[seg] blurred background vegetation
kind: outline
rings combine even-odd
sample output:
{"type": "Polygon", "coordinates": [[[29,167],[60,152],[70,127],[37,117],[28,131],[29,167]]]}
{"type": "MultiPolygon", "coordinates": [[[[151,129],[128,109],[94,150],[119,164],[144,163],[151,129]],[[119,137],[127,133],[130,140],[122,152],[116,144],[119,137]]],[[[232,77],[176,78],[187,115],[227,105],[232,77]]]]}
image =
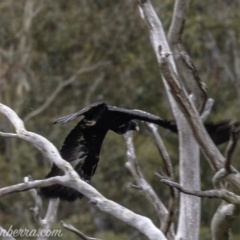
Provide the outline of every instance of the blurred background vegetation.
{"type": "MultiPolygon", "coordinates": [[[[172,119],[172,115],[161,80],[159,69],[149,41],[148,30],[139,15],[136,1],[84,0],[60,0],[56,1],[36,0],[0,0],[0,101],[14,109],[25,121],[27,129],[42,135],[51,141],[59,148],[68,133],[78,120],[62,126],[51,124],[57,118],[75,112],[93,102],[102,101],[121,107],[142,109],[166,119],[172,119]],[[41,110],[34,116],[36,110],[41,110]]],[[[225,119],[239,120],[240,86],[240,50],[239,0],[204,0],[191,2],[182,42],[196,65],[200,75],[208,87],[209,96],[216,100],[208,120],[216,122],[225,119]]],[[[122,137],[109,132],[103,144],[99,166],[91,184],[108,198],[136,212],[152,219],[159,226],[157,215],[139,191],[127,187],[128,183],[133,181],[131,175],[124,166],[126,159],[124,142],[122,137]]],[[[53,226],[60,229],[59,219],[72,224],[87,234],[107,240],[145,239],[139,232],[116,219],[91,206],[86,198],[72,203],[60,203],[57,222],[53,226]]],[[[22,182],[24,176],[30,175],[35,179],[42,179],[49,170],[49,166],[38,151],[28,143],[14,139],[0,138],[0,187],[22,182]]],[[[161,161],[151,136],[142,124],[140,133],[134,133],[136,152],[145,176],[163,201],[167,204],[168,189],[154,176],[154,172],[161,170],[161,161]]],[[[0,225],[7,230],[11,224],[15,228],[36,228],[30,209],[34,203],[28,191],[2,197],[0,203],[0,225]]],[[[202,202],[201,239],[205,240],[210,239],[210,221],[219,203],[219,200],[205,199],[202,202]]],[[[176,136],[164,129],[159,129],[173,162],[176,176],[178,176],[178,141],[176,136]]],[[[174,0],[157,1],[153,0],[153,4],[167,32],[171,22],[174,0]]],[[[210,189],[213,172],[202,156],[201,167],[202,189],[210,189]]],[[[14,131],[5,118],[0,115],[0,131],[14,131]]],[[[236,218],[232,233],[232,239],[239,239],[239,219],[236,218]]],[[[234,155],[233,164],[240,169],[238,158],[240,150],[237,150],[234,155]]],[[[76,239],[75,235],[64,230],[64,238],[76,239]]],[[[223,152],[226,146],[221,146],[223,152]]]]}

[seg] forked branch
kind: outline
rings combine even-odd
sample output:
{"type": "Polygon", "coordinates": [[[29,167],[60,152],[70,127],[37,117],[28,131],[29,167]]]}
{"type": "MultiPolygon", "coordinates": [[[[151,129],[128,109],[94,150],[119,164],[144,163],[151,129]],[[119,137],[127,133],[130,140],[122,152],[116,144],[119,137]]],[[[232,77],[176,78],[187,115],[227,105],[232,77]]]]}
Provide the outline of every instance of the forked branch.
{"type": "Polygon", "coordinates": [[[47,159],[52,162],[66,174],[64,175],[42,180],[37,180],[14,185],[0,189],[0,196],[13,192],[26,190],[32,188],[49,186],[55,184],[59,184],[76,189],[78,191],[91,200],[101,210],[112,215],[126,223],[138,229],[142,233],[146,235],[149,239],[154,240],[166,240],[166,238],[162,232],[153,224],[151,220],[143,216],[136,214],[128,209],[123,207],[116,203],[107,199],[103,196],[95,189],[87,183],[82,180],[79,176],[74,170],[71,164],[62,159],[62,158],[55,146],[45,138],[39,135],[32,132],[27,131],[24,126],[23,122],[12,109],[0,103],[0,113],[4,114],[12,123],[19,138],[28,142],[36,147],[45,157],[47,159]]]}

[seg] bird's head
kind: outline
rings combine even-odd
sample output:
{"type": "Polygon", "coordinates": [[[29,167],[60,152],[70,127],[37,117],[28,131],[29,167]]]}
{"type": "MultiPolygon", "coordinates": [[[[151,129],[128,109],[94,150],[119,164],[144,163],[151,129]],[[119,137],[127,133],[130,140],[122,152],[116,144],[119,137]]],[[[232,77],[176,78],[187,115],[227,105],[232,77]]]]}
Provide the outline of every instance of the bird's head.
{"type": "Polygon", "coordinates": [[[138,130],[140,130],[137,122],[132,120],[133,121],[129,121],[128,124],[128,130],[126,131],[130,130],[140,131],[138,130]]]}
{"type": "Polygon", "coordinates": [[[139,129],[138,125],[136,121],[130,120],[132,121],[129,121],[117,127],[115,127],[112,129],[110,129],[119,134],[124,134],[128,131],[135,130],[135,131],[139,131],[139,129]]]}

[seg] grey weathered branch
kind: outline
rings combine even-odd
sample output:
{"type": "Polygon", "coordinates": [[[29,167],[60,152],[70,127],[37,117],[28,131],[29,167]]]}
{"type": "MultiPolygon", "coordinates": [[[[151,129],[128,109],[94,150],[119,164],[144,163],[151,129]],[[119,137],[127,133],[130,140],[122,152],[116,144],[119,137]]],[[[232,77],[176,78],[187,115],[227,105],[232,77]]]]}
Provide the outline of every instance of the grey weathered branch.
{"type": "Polygon", "coordinates": [[[132,188],[138,190],[142,190],[142,187],[132,183],[130,183],[126,186],[129,188],[132,188]]]}
{"type": "Polygon", "coordinates": [[[233,204],[229,204],[223,201],[222,202],[220,206],[219,206],[212,219],[211,224],[211,232],[212,240],[228,240],[230,236],[229,235],[229,230],[234,218],[234,215],[236,211],[236,206],[233,204]]]}
{"type": "Polygon", "coordinates": [[[231,157],[233,153],[236,146],[239,135],[239,130],[238,130],[233,126],[232,126],[230,135],[230,139],[228,145],[226,149],[225,155],[226,157],[223,168],[219,169],[214,175],[212,179],[213,185],[215,189],[220,189],[224,187],[222,183],[222,180],[228,176],[230,174],[234,174],[238,173],[231,167],[231,157]]]}
{"type": "Polygon", "coordinates": [[[73,226],[69,224],[67,224],[63,221],[61,221],[61,226],[70,231],[74,233],[82,239],[85,240],[100,240],[102,239],[94,238],[87,236],[79,230],[77,229],[73,226]]]}
{"type": "MultiPolygon", "coordinates": [[[[187,189],[174,182],[164,179],[160,180],[165,184],[169,185],[176,188],[181,192],[203,198],[216,198],[224,200],[215,213],[213,218],[211,222],[211,228],[212,240],[228,240],[229,238],[229,229],[232,223],[236,210],[239,209],[240,205],[240,196],[237,195],[223,188],[221,189],[205,191],[196,191],[187,189]]],[[[225,169],[221,169],[224,170],[225,172],[225,169]]]]}
{"type": "Polygon", "coordinates": [[[50,199],[49,202],[46,214],[44,218],[43,218],[39,224],[38,235],[39,233],[38,239],[36,240],[45,240],[49,239],[44,235],[45,232],[49,230],[54,222],[55,222],[58,208],[59,203],[59,199],[50,199]]]}
{"type": "MultiPolygon", "coordinates": [[[[36,190],[37,189],[30,189],[29,191],[31,194],[35,203],[35,206],[34,207],[30,209],[33,213],[35,220],[37,223],[37,224],[41,226],[42,224],[42,220],[41,216],[42,212],[42,201],[36,190]]],[[[30,177],[25,177],[24,180],[25,183],[29,182],[30,181],[31,181],[30,177]]]]}
{"type": "Polygon", "coordinates": [[[151,132],[160,155],[163,161],[164,170],[168,177],[174,181],[174,174],[171,160],[169,155],[159,134],[157,129],[156,125],[155,125],[151,123],[146,123],[146,125],[149,131],[151,132]]]}
{"type": "Polygon", "coordinates": [[[210,98],[209,98],[206,103],[203,111],[201,115],[201,118],[203,122],[204,122],[210,113],[213,105],[214,103],[214,99],[210,98]]]}
{"type": "MultiPolygon", "coordinates": [[[[155,125],[151,123],[146,123],[146,125],[149,130],[152,134],[156,145],[163,161],[163,164],[166,175],[168,176],[170,180],[174,181],[174,173],[171,160],[169,155],[162,140],[158,131],[156,125],[155,125]]],[[[173,222],[175,213],[176,195],[175,189],[171,187],[169,187],[170,195],[168,206],[168,214],[165,218],[162,225],[162,229],[163,233],[167,234],[171,225],[173,222]]]]}
{"type": "Polygon", "coordinates": [[[25,124],[27,122],[32,118],[38,115],[44,111],[45,109],[49,107],[51,103],[55,100],[59,93],[66,87],[71,84],[76,80],[79,75],[96,70],[98,68],[109,64],[109,62],[98,62],[98,63],[85,67],[81,68],[73,75],[70,78],[59,83],[58,85],[53,91],[43,104],[38,108],[30,113],[24,118],[24,119],[25,124]]]}
{"type": "Polygon", "coordinates": [[[225,165],[226,172],[230,174],[231,172],[232,174],[231,163],[231,158],[237,144],[238,139],[239,135],[239,131],[234,125],[231,127],[230,134],[230,139],[226,149],[225,156],[226,156],[225,165]]]}
{"type": "MultiPolygon", "coordinates": [[[[168,211],[155,192],[149,183],[147,182],[142,173],[138,162],[136,158],[135,152],[132,139],[132,134],[130,131],[124,134],[127,150],[127,156],[128,160],[125,165],[131,173],[133,175],[134,179],[136,182],[138,187],[141,188],[141,191],[148,201],[155,209],[161,223],[163,223],[168,214],[168,211]]],[[[161,228],[162,230],[162,225],[161,228]]]]}
{"type": "Polygon", "coordinates": [[[173,15],[171,24],[170,29],[168,35],[169,44],[171,49],[179,71],[182,75],[184,79],[187,84],[188,90],[189,88],[193,95],[193,101],[197,109],[200,113],[203,111],[205,104],[207,100],[207,92],[205,84],[203,83],[193,62],[189,55],[185,50],[182,43],[181,38],[183,31],[185,23],[187,9],[190,2],[190,0],[176,0],[175,2],[173,15]]]}
{"type": "Polygon", "coordinates": [[[183,28],[186,16],[187,9],[190,2],[190,0],[176,0],[175,2],[173,15],[170,27],[168,34],[168,40],[170,47],[171,48],[177,44],[178,44],[181,37],[182,31],[183,33],[183,28]]]}
{"type": "MultiPolygon", "coordinates": [[[[48,225],[52,224],[55,220],[56,219],[57,211],[59,203],[59,199],[51,199],[49,202],[49,203],[46,214],[43,220],[44,223],[48,225]]],[[[49,226],[48,228],[50,228],[49,226]]]]}
{"type": "Polygon", "coordinates": [[[11,193],[19,192],[28,190],[34,188],[51,186],[51,185],[59,183],[60,184],[62,184],[68,179],[64,176],[60,177],[59,175],[58,177],[48,178],[50,179],[36,180],[24,183],[20,183],[13,185],[1,188],[0,189],[0,197],[2,197],[11,193]]]}
{"type": "Polygon", "coordinates": [[[219,189],[223,188],[222,181],[229,173],[228,174],[225,168],[222,168],[218,170],[214,175],[212,179],[212,184],[213,182],[214,189],[219,189]]]}
{"type": "MultiPolygon", "coordinates": [[[[202,151],[209,163],[213,168],[213,169],[218,170],[223,167],[224,162],[225,164],[225,159],[219,151],[207,133],[200,118],[198,113],[194,107],[191,103],[179,84],[178,78],[173,69],[170,62],[168,60],[165,53],[159,52],[161,59],[161,68],[164,75],[168,82],[171,89],[174,94],[173,95],[182,111],[184,115],[187,119],[190,125],[196,139],[202,151]]],[[[240,191],[240,175],[237,171],[234,176],[232,175],[227,176],[227,180],[234,186],[236,190],[240,191]]]]}
{"type": "Polygon", "coordinates": [[[14,127],[16,132],[21,139],[26,141],[33,145],[42,152],[41,153],[46,157],[45,158],[52,162],[66,174],[64,175],[42,180],[37,180],[18,184],[0,189],[0,196],[13,192],[26,190],[32,188],[49,186],[55,184],[60,184],[65,186],[74,188],[92,201],[101,210],[107,213],[112,215],[135,228],[152,240],[165,240],[166,238],[163,234],[152,222],[149,218],[136,214],[128,209],[123,207],[116,203],[107,199],[103,196],[95,189],[87,183],[80,179],[79,175],[75,172],[71,164],[62,159],[62,158],[55,146],[45,138],[35,133],[26,130],[23,122],[12,109],[0,103],[0,113],[4,114],[11,122],[14,127]]]}
{"type": "MultiPolygon", "coordinates": [[[[48,230],[49,230],[52,224],[55,220],[59,203],[59,199],[50,199],[48,206],[47,212],[44,219],[43,220],[41,216],[42,214],[42,202],[41,198],[38,194],[35,188],[29,190],[34,200],[35,204],[36,205],[32,208],[31,209],[33,212],[34,217],[39,228],[38,231],[38,236],[37,240],[46,240],[48,239],[46,235],[44,233],[48,230]]],[[[24,180],[25,184],[26,183],[30,181],[29,177],[25,177],[24,180]]]]}
{"type": "Polygon", "coordinates": [[[217,190],[218,189],[203,191],[195,190],[191,190],[184,188],[179,184],[166,179],[162,179],[161,182],[169,186],[171,186],[184,193],[187,194],[203,198],[215,198],[225,200],[227,203],[239,205],[240,203],[240,196],[236,195],[236,194],[225,189],[221,189],[217,190]]]}
{"type": "MultiPolygon", "coordinates": [[[[179,158],[180,166],[180,180],[182,185],[196,189],[200,187],[199,172],[199,150],[191,129],[188,125],[188,123],[181,111],[173,95],[174,93],[170,87],[161,71],[163,81],[171,106],[179,131],[179,146],[180,154],[179,158]],[[191,159],[188,157],[191,156],[191,159]]],[[[180,209],[178,231],[176,239],[194,240],[198,239],[199,231],[200,207],[200,200],[198,198],[182,194],[180,196],[180,209]],[[189,206],[194,206],[194,208],[189,208],[189,206]]],[[[153,8],[150,0],[138,0],[141,15],[148,25],[151,42],[159,64],[161,63],[161,58],[159,54],[159,45],[169,56],[169,60],[171,63],[175,73],[177,74],[177,70],[170,48],[168,44],[162,24],[153,8]]]]}
{"type": "Polygon", "coordinates": [[[19,136],[17,134],[13,133],[8,133],[0,132],[0,136],[11,138],[16,138],[19,136]]]}

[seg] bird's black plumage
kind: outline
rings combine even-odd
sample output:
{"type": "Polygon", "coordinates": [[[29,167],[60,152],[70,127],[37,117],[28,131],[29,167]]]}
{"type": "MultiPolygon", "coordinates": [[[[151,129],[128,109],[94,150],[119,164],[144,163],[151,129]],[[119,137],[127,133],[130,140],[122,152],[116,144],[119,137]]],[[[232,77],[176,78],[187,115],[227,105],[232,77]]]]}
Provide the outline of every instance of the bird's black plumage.
{"type": "MultiPolygon", "coordinates": [[[[214,123],[208,122],[204,123],[204,125],[208,133],[215,144],[218,145],[222,144],[229,141],[230,139],[230,134],[231,126],[234,125],[235,127],[239,127],[240,125],[240,123],[238,122],[233,122],[229,120],[225,120],[214,123]]],[[[172,121],[170,125],[172,126],[169,128],[167,128],[173,132],[178,133],[178,131],[177,126],[175,121],[172,121]]]]}
{"type": "MultiPolygon", "coordinates": [[[[66,138],[60,151],[62,158],[71,163],[74,168],[80,176],[80,177],[86,181],[90,181],[96,170],[99,160],[100,151],[102,143],[108,131],[111,130],[119,134],[123,134],[130,130],[137,130],[137,124],[133,119],[154,123],[170,130],[176,133],[178,132],[176,124],[174,121],[170,121],[164,120],[155,115],[138,110],[131,110],[115,107],[101,102],[92,104],[89,106],[78,112],[58,119],[55,123],[66,123],[78,117],[83,115],[84,117],[70,133],[66,138]]],[[[63,200],[72,201],[79,197],[84,196],[76,190],[60,185],[53,185],[53,186],[41,188],[40,193],[49,198],[56,198],[58,197],[63,200]]],[[[208,123],[204,125],[215,143],[216,144],[220,144],[229,140],[230,132],[230,124],[227,120],[216,124],[208,123]]],[[[47,178],[60,175],[64,175],[62,171],[54,165],[53,165],[50,172],[46,177],[47,178]]]]}
{"type": "MultiPolygon", "coordinates": [[[[111,130],[119,134],[123,134],[130,130],[137,130],[137,123],[133,119],[145,121],[157,124],[164,127],[170,127],[171,122],[165,121],[154,115],[138,110],[130,110],[116,107],[102,103],[95,103],[78,112],[58,119],[55,123],[67,123],[75,118],[83,115],[84,117],[69,134],[66,138],[60,151],[62,158],[71,163],[82,179],[89,181],[95,172],[98,164],[101,146],[105,136],[109,130],[111,130]]],[[[53,186],[41,188],[40,193],[44,196],[51,198],[56,198],[58,197],[63,200],[73,201],[78,197],[83,196],[75,190],[61,185],[53,185],[53,186]]],[[[62,171],[54,165],[53,165],[50,173],[46,176],[47,178],[59,175],[63,175],[62,171]]]]}

